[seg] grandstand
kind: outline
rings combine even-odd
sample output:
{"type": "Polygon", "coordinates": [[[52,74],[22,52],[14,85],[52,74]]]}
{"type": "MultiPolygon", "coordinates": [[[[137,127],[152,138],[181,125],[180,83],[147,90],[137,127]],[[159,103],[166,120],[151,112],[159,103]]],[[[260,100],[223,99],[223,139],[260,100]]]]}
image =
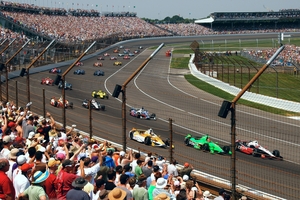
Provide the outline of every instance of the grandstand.
{"type": "Polygon", "coordinates": [[[205,26],[218,31],[225,28],[229,30],[235,30],[245,28],[254,30],[265,29],[293,29],[299,27],[300,19],[300,10],[296,9],[285,9],[287,10],[282,10],[275,12],[276,11],[264,12],[217,12],[211,13],[209,17],[201,19],[195,21],[195,23],[205,26]]]}

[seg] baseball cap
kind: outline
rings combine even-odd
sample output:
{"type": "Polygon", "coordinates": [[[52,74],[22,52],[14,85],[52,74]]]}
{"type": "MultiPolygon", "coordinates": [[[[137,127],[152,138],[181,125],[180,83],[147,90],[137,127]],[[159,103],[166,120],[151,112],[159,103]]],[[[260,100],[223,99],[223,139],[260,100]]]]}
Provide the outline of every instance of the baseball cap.
{"type": "Polygon", "coordinates": [[[22,165],[27,162],[27,160],[25,156],[26,155],[21,155],[17,157],[17,161],[18,165],[22,165]]]}
{"type": "Polygon", "coordinates": [[[34,167],[34,164],[32,163],[26,163],[21,166],[21,171],[26,172],[34,167]]]}
{"type": "Polygon", "coordinates": [[[219,190],[219,195],[222,195],[227,192],[222,188],[219,190]]]}
{"type": "Polygon", "coordinates": [[[123,151],[121,151],[120,154],[120,156],[124,157],[125,156],[125,152],[123,151]]]}
{"type": "Polygon", "coordinates": [[[184,167],[189,167],[189,163],[185,162],[187,163],[184,163],[184,167]]]}
{"type": "Polygon", "coordinates": [[[48,162],[48,167],[53,167],[60,164],[60,161],[58,160],[53,159],[55,158],[50,158],[48,162]]]}
{"type": "Polygon", "coordinates": [[[74,162],[68,159],[66,161],[65,159],[62,163],[62,166],[65,167],[72,167],[74,162]]]}
{"type": "Polygon", "coordinates": [[[31,131],[30,133],[29,131],[28,139],[32,139],[35,135],[35,132],[31,131]]]}
{"type": "Polygon", "coordinates": [[[8,143],[12,142],[11,139],[11,137],[7,135],[5,136],[4,136],[2,140],[4,143],[8,143]]]}
{"type": "Polygon", "coordinates": [[[56,158],[60,160],[64,160],[66,157],[67,156],[63,153],[57,153],[56,156],[56,158]]]}

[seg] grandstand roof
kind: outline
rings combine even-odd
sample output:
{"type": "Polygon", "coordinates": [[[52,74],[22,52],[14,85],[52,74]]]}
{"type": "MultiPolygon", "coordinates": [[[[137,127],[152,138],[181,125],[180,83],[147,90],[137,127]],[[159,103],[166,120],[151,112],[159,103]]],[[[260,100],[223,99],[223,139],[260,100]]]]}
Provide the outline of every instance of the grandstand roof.
{"type": "Polygon", "coordinates": [[[203,19],[195,20],[195,23],[202,23],[200,24],[205,23],[210,23],[214,22],[214,19],[211,17],[203,19]]]}

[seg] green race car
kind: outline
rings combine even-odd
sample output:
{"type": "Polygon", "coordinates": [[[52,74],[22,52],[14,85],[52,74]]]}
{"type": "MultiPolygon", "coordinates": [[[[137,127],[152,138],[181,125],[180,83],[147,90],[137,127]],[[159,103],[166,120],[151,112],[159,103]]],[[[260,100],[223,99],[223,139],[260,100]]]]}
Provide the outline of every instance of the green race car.
{"type": "Polygon", "coordinates": [[[105,94],[107,93],[101,90],[97,91],[95,89],[92,93],[92,97],[95,98],[99,98],[104,99],[104,98],[108,99],[109,98],[107,94],[105,94]]]}
{"type": "Polygon", "coordinates": [[[215,143],[211,141],[209,136],[207,135],[203,136],[200,138],[196,137],[192,137],[192,136],[193,135],[189,134],[185,137],[184,142],[186,146],[192,146],[196,149],[206,151],[208,151],[213,154],[215,153],[222,154],[227,154],[231,155],[232,153],[229,146],[225,146],[222,148],[216,143],[215,143]]]}

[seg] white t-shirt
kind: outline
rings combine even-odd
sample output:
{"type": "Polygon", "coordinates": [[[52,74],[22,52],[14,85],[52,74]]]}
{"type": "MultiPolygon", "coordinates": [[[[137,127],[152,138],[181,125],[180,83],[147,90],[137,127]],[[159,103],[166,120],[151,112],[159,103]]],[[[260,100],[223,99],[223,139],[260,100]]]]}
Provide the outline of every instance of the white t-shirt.
{"type": "Polygon", "coordinates": [[[6,173],[8,177],[12,182],[13,179],[12,171],[13,165],[17,162],[10,160],[9,160],[9,162],[10,166],[8,171],[6,173]]]}
{"type": "Polygon", "coordinates": [[[100,192],[102,191],[98,190],[95,195],[95,193],[94,192],[93,199],[91,200],[98,200],[100,192]]]}
{"type": "Polygon", "coordinates": [[[132,167],[132,171],[131,172],[135,174],[135,169],[137,165],[137,160],[133,160],[130,165],[132,167]]]}
{"type": "MultiPolygon", "coordinates": [[[[97,173],[100,169],[100,163],[98,163],[93,166],[89,168],[84,168],[85,176],[90,176],[92,177],[90,181],[91,184],[94,184],[94,179],[97,173]]],[[[77,175],[80,176],[81,176],[80,169],[77,171],[77,175]]]]}
{"type": "Polygon", "coordinates": [[[30,185],[30,184],[29,180],[23,175],[24,174],[18,173],[15,178],[14,177],[13,184],[15,189],[15,193],[16,197],[18,197],[20,193],[24,192],[30,185]]]}
{"type": "Polygon", "coordinates": [[[176,167],[174,166],[176,165],[170,164],[169,163],[167,170],[169,175],[173,175],[173,177],[177,177],[178,176],[178,172],[176,167]]]}

